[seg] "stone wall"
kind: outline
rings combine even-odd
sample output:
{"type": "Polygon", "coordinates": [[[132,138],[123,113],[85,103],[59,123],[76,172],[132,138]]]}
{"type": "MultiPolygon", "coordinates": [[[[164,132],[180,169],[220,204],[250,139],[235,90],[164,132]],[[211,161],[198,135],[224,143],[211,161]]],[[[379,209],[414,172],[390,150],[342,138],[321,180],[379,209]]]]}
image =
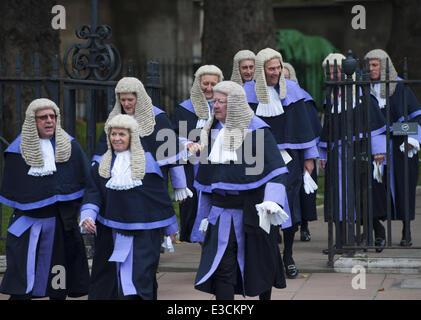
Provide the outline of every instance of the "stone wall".
{"type": "MultiPolygon", "coordinates": [[[[98,24],[107,24],[111,26],[113,34],[111,39],[106,43],[112,43],[118,48],[124,62],[130,59],[134,61],[138,71],[143,70],[147,61],[181,58],[192,59],[193,55],[193,47],[197,48],[200,41],[200,31],[198,18],[200,14],[200,8],[199,4],[190,0],[149,0],[145,1],[129,0],[119,1],[103,0],[98,2],[99,11],[98,24]]],[[[62,5],[66,7],[67,23],[67,29],[59,32],[62,40],[61,49],[61,55],[73,43],[86,43],[86,41],[77,39],[74,34],[76,27],[83,24],[90,24],[90,2],[83,0],[62,0],[62,5]]]]}
{"type": "MultiPolygon", "coordinates": [[[[341,1],[331,0],[308,1],[304,0],[279,0],[274,2],[276,29],[296,29],[307,35],[317,35],[326,38],[341,52],[345,54],[350,48],[353,52],[354,57],[362,59],[367,52],[376,48],[381,48],[388,52],[400,76],[403,77],[403,59],[407,56],[408,66],[408,79],[421,79],[421,6],[419,0],[406,0],[402,1],[394,0],[373,0],[359,1],[345,0],[341,1]],[[351,23],[356,14],[351,12],[355,4],[364,6],[366,13],[366,29],[353,29],[351,23]]],[[[421,100],[421,85],[411,85],[420,102],[421,100]]]]}

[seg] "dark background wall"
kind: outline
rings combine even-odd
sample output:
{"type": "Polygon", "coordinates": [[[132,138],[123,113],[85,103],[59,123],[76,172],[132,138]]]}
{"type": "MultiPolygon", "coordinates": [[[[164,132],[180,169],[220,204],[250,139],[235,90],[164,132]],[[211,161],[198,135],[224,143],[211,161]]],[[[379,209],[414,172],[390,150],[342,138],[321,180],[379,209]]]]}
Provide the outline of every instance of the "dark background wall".
{"type": "MultiPolygon", "coordinates": [[[[421,0],[378,0],[358,1],[350,0],[346,1],[326,0],[313,1],[303,0],[274,0],[274,9],[276,29],[296,29],[307,35],[317,35],[326,38],[341,52],[345,54],[350,48],[356,58],[362,59],[367,52],[376,48],[384,49],[390,56],[399,74],[403,77],[403,61],[406,56],[408,63],[408,79],[421,79],[421,0]],[[364,6],[366,13],[366,29],[353,30],[351,23],[352,19],[356,14],[352,14],[352,8],[356,5],[364,6]]],[[[421,86],[414,84],[413,89],[421,101],[421,86]]]]}

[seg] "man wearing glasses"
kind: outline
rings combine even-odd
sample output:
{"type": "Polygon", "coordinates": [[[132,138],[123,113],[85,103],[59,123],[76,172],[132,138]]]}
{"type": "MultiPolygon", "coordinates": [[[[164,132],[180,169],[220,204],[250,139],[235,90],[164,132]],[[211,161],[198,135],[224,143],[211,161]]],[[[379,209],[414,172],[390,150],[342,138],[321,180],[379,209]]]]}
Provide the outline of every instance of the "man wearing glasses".
{"type": "Polygon", "coordinates": [[[5,151],[4,175],[0,191],[0,202],[14,210],[10,219],[6,242],[6,250],[7,268],[0,288],[0,292],[10,295],[10,299],[23,300],[35,297],[48,297],[53,300],[61,300],[70,297],[79,297],[87,294],[89,282],[89,270],[84,246],[77,222],[79,209],[89,175],[89,163],[80,145],[60,127],[60,111],[53,101],[46,99],[36,99],[28,106],[21,133],[5,151]]]}

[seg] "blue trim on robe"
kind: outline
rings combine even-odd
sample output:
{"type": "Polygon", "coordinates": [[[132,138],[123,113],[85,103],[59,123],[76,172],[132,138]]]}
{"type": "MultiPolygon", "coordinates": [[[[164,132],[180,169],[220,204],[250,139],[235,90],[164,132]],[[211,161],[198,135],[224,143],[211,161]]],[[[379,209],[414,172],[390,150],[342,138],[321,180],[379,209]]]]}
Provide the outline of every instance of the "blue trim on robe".
{"type": "Polygon", "coordinates": [[[198,116],[195,113],[194,107],[191,101],[191,99],[188,99],[184,101],[179,104],[180,106],[189,111],[195,115],[198,116]]]}
{"type": "MultiPolygon", "coordinates": [[[[155,173],[159,175],[161,177],[163,177],[163,175],[159,165],[157,161],[155,160],[150,152],[145,152],[145,159],[146,163],[145,172],[148,173],[155,173]]],[[[95,162],[100,163],[102,159],[103,155],[101,156],[97,155],[95,156],[98,161],[95,162]]],[[[111,168],[112,168],[114,160],[115,160],[115,156],[113,153],[112,163],[111,168]]]]}
{"type": "Polygon", "coordinates": [[[237,260],[240,270],[242,280],[243,296],[245,296],[244,273],[245,249],[245,243],[243,225],[243,211],[239,209],[226,209],[215,206],[212,206],[208,219],[209,223],[215,226],[218,219],[219,219],[218,237],[218,246],[216,255],[208,272],[200,279],[196,281],[195,286],[199,285],[209,279],[216,270],[225,252],[229,238],[231,226],[231,220],[234,225],[234,229],[238,248],[237,249],[237,260]]]}
{"type": "MultiPolygon", "coordinates": [[[[373,136],[371,142],[371,151],[372,155],[380,153],[386,153],[386,136],[383,134],[378,134],[380,135],[373,136]]],[[[338,150],[338,172],[340,173],[338,178],[339,180],[339,189],[338,194],[339,192],[339,221],[342,221],[343,217],[342,208],[341,202],[342,204],[342,163],[341,159],[342,155],[342,151],[340,147],[338,150]]],[[[348,205],[346,208],[346,219],[348,219],[348,205]]],[[[354,220],[356,214],[355,203],[354,205],[354,220]]],[[[392,188],[392,196],[394,196],[393,186],[392,188]]],[[[345,162],[347,158],[347,155],[345,155],[345,162]]],[[[345,171],[348,169],[345,167],[345,171]]],[[[346,173],[345,176],[346,178],[346,173]]],[[[393,175],[392,178],[393,180],[393,175]]]]}
{"type": "MultiPolygon", "coordinates": [[[[298,83],[285,78],[287,96],[283,99],[281,99],[282,106],[287,106],[298,101],[303,99],[306,101],[313,100],[310,95],[301,88],[298,83]]],[[[243,84],[243,89],[245,90],[248,103],[252,103],[259,104],[259,102],[255,90],[255,81],[250,81],[243,84]]],[[[275,87],[278,93],[279,91],[279,87],[277,84],[275,87]]]]}
{"type": "Polygon", "coordinates": [[[55,195],[49,198],[41,200],[36,202],[28,203],[21,203],[7,199],[0,195],[0,202],[10,207],[25,211],[30,210],[37,209],[59,202],[71,201],[80,198],[84,195],[85,189],[82,189],[74,193],[62,195],[55,195]]]}
{"type": "MultiPolygon", "coordinates": [[[[371,131],[371,136],[372,138],[379,135],[383,134],[386,130],[386,126],[384,126],[380,128],[375,130],[371,131]]],[[[319,147],[322,148],[327,148],[327,142],[325,141],[319,141],[318,144],[319,147]]],[[[339,138],[338,142],[338,146],[341,146],[341,141],[339,138]]],[[[362,133],[360,133],[360,139],[364,138],[363,137],[362,133]]],[[[356,138],[356,137],[354,135],[353,140],[354,142],[356,138]]],[[[332,146],[333,148],[334,144],[332,141],[332,146]]]]}
{"type": "Polygon", "coordinates": [[[319,137],[318,137],[313,140],[305,143],[300,143],[296,144],[290,143],[277,144],[279,150],[280,149],[306,149],[311,148],[318,145],[319,137]]]}
{"type": "Polygon", "coordinates": [[[198,180],[194,180],[194,186],[197,190],[210,193],[215,189],[232,190],[238,190],[240,191],[258,188],[275,177],[282,174],[288,173],[287,167],[277,168],[261,179],[252,183],[244,184],[225,183],[223,182],[214,183],[210,185],[203,185],[196,181],[198,180]]]}
{"type": "Polygon", "coordinates": [[[141,222],[135,223],[123,223],[108,219],[104,218],[100,215],[98,215],[97,220],[104,225],[109,227],[111,228],[127,230],[146,230],[159,228],[163,228],[171,225],[175,222],[177,222],[177,217],[174,215],[167,219],[152,222],[140,223],[141,222]]]}
{"type": "Polygon", "coordinates": [[[165,111],[155,106],[153,106],[153,110],[155,117],[160,114],[163,113],[165,113],[165,111]]]}
{"type": "MultiPolygon", "coordinates": [[[[197,117],[195,110],[190,98],[180,103],[179,105],[185,109],[192,113],[197,117]]],[[[211,113],[212,111],[212,104],[208,102],[208,106],[209,106],[211,113]]]]}
{"type": "Polygon", "coordinates": [[[255,115],[254,116],[251,121],[249,127],[248,131],[252,131],[266,127],[269,128],[271,127],[263,120],[259,117],[255,115]]]}
{"type": "MultiPolygon", "coordinates": [[[[17,138],[12,142],[4,152],[6,153],[7,152],[12,153],[21,154],[20,144],[21,142],[21,134],[19,134],[17,138]]],[[[50,140],[53,146],[53,150],[55,151],[55,146],[54,137],[50,139],[50,140]]],[[[73,137],[69,135],[71,141],[75,139],[73,137]]]]}
{"type": "Polygon", "coordinates": [[[44,218],[35,218],[23,215],[16,220],[8,229],[9,232],[17,237],[19,237],[30,228],[30,232],[27,255],[27,265],[26,267],[27,283],[26,295],[32,291],[32,296],[45,296],[49,276],[51,260],[53,248],[55,231],[56,217],[44,218]]]}
{"type": "Polygon", "coordinates": [[[184,167],[181,165],[178,166],[170,167],[169,171],[172,187],[175,189],[186,188],[187,186],[186,175],[185,177],[184,167]]]}
{"type": "Polygon", "coordinates": [[[114,249],[112,254],[108,261],[112,262],[116,262],[117,274],[120,280],[121,284],[121,288],[123,292],[123,295],[137,295],[137,291],[135,286],[132,280],[133,274],[133,244],[134,236],[127,236],[113,230],[114,245],[114,249]]]}
{"type": "MultiPolygon", "coordinates": [[[[13,200],[0,195],[0,202],[7,206],[21,210],[25,211],[29,210],[38,209],[59,202],[71,201],[83,197],[86,188],[83,188],[69,194],[59,194],[53,195],[47,198],[38,201],[25,203],[13,200]]],[[[20,155],[21,158],[21,148],[20,150],[21,135],[19,135],[9,146],[5,151],[5,153],[11,153],[20,155]]],[[[55,151],[55,146],[54,137],[50,139],[53,146],[53,150],[55,151]]],[[[71,143],[75,139],[69,135],[71,143]]],[[[77,169],[83,170],[83,168],[79,168],[77,169]]],[[[25,162],[23,158],[21,160],[25,162]]]]}

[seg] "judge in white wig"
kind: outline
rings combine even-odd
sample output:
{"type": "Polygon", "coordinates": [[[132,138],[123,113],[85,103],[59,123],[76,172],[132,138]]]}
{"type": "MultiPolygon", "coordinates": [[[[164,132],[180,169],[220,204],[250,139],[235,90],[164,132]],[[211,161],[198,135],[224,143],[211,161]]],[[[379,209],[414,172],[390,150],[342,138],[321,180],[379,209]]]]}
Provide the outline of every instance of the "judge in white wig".
{"type": "Polygon", "coordinates": [[[196,235],[199,237],[192,237],[192,230],[196,215],[198,203],[197,194],[193,186],[194,177],[198,166],[196,152],[200,149],[197,143],[200,135],[200,131],[209,119],[212,111],[213,91],[214,86],[224,79],[222,72],[216,65],[202,65],[195,73],[193,84],[190,91],[190,98],[180,103],[176,108],[174,118],[174,127],[176,132],[179,136],[182,144],[186,146],[190,151],[191,156],[184,166],[187,182],[187,186],[193,193],[193,197],[186,200],[179,204],[180,214],[180,240],[190,242],[202,242],[204,237],[200,234],[196,235]]]}
{"type": "Polygon", "coordinates": [[[196,220],[192,235],[201,232],[205,234],[200,263],[195,282],[196,289],[215,295],[217,300],[234,299],[234,294],[241,294],[245,296],[258,296],[262,299],[270,299],[272,286],[279,288],[285,288],[285,273],[277,242],[278,225],[291,226],[285,185],[287,169],[281,157],[272,134],[267,124],[257,117],[247,103],[245,93],[241,86],[231,81],[223,81],[214,86],[214,104],[212,116],[201,132],[201,142],[204,147],[194,186],[199,192],[199,206],[196,220]],[[252,154],[259,155],[254,164],[247,157],[252,154]]]}
{"type": "Polygon", "coordinates": [[[284,240],[284,261],[287,277],[296,278],[298,274],[298,269],[293,258],[293,245],[295,233],[298,229],[303,214],[300,198],[300,191],[304,184],[310,192],[315,192],[317,186],[312,181],[302,179],[306,174],[311,175],[314,169],[314,159],[318,157],[317,143],[320,133],[320,121],[310,113],[306,102],[307,96],[297,82],[285,79],[283,71],[283,59],[280,53],[270,48],[265,48],[258,52],[256,56],[255,81],[245,83],[243,87],[247,95],[248,103],[258,116],[270,126],[278,147],[288,167],[288,199],[291,211],[292,226],[288,228],[283,228],[284,240]]]}
{"type": "Polygon", "coordinates": [[[293,81],[298,82],[297,75],[296,77],[296,72],[294,68],[290,63],[284,62],[283,64],[284,70],[283,70],[285,77],[285,79],[288,79],[293,81]]]}
{"type": "Polygon", "coordinates": [[[241,50],[236,53],[233,59],[233,69],[231,77],[231,81],[233,81],[241,85],[248,81],[252,81],[254,76],[255,62],[255,55],[252,51],[248,50],[241,50]]]}
{"type": "Polygon", "coordinates": [[[157,289],[156,274],[159,262],[162,234],[169,236],[169,242],[175,241],[175,235],[178,230],[177,218],[167,191],[167,186],[157,163],[147,146],[143,147],[139,137],[139,127],[136,121],[127,115],[117,115],[107,123],[106,128],[108,148],[99,165],[96,163],[92,168],[93,182],[84,198],[81,214],[81,226],[88,232],[97,233],[89,294],[89,299],[139,299],[148,300],[157,299],[157,289]]]}
{"type": "MultiPolygon", "coordinates": [[[[389,55],[383,49],[375,49],[368,52],[364,58],[369,60],[370,77],[372,81],[372,93],[376,98],[383,114],[386,119],[386,103],[389,102],[390,110],[390,123],[409,121],[418,125],[418,134],[405,136],[396,136],[391,134],[391,138],[392,144],[390,150],[391,175],[392,213],[392,219],[402,221],[403,225],[400,246],[411,246],[412,240],[410,226],[410,221],[415,218],[415,209],[416,189],[418,177],[418,162],[421,138],[421,105],[409,86],[405,87],[400,78],[389,55]],[[409,209],[407,223],[405,221],[405,183],[403,163],[405,158],[405,137],[407,137],[408,147],[408,157],[409,173],[408,177],[409,209]],[[404,95],[406,94],[408,120],[405,120],[404,113],[404,95]],[[388,62],[388,77],[392,82],[388,84],[375,82],[386,80],[387,60],[388,62]],[[389,85],[389,96],[386,95],[386,86],[389,85]]],[[[377,188],[377,195],[375,211],[379,211],[386,214],[386,185],[383,178],[382,188],[377,188]]],[[[374,226],[384,241],[385,230],[381,223],[376,221],[374,226]]]]}
{"type": "MultiPolygon", "coordinates": [[[[309,229],[308,222],[317,220],[316,195],[315,188],[317,188],[317,170],[313,170],[311,177],[307,172],[304,178],[304,185],[300,192],[302,210],[302,214],[300,228],[300,241],[311,241],[311,234],[309,229]],[[306,182],[308,182],[309,188],[306,183],[306,182]]],[[[306,96],[305,101],[309,108],[308,112],[312,115],[315,123],[320,123],[318,113],[317,105],[309,93],[302,89],[305,96],[306,96]]],[[[283,61],[283,71],[285,78],[298,83],[295,69],[292,64],[283,61]]],[[[319,126],[321,132],[321,123],[319,126]]]]}
{"type": "MultiPolygon", "coordinates": [[[[141,81],[133,77],[123,77],[117,84],[115,90],[115,95],[116,101],[114,106],[107,119],[106,124],[110,121],[117,115],[126,114],[135,119],[139,126],[139,136],[145,144],[149,145],[149,150],[153,155],[159,165],[165,179],[170,176],[172,186],[174,190],[173,195],[174,200],[181,201],[194,194],[187,188],[185,174],[182,165],[178,165],[177,162],[184,152],[178,148],[178,138],[172,127],[172,123],[165,112],[152,104],[152,100],[147,93],[141,81]],[[164,132],[169,135],[169,140],[168,145],[177,146],[176,148],[166,148],[169,154],[165,154],[163,146],[163,139],[158,138],[158,135],[164,132]]],[[[99,163],[107,149],[106,134],[104,131],[98,142],[93,160],[99,163]]]]}
{"type": "Polygon", "coordinates": [[[29,299],[33,297],[50,297],[50,299],[64,299],[68,296],[75,297],[86,295],[88,291],[89,273],[84,244],[77,224],[78,210],[89,176],[89,166],[88,161],[80,145],[61,128],[60,110],[54,102],[44,97],[31,102],[26,111],[21,133],[5,151],[4,174],[0,194],[0,202],[14,209],[9,225],[6,243],[7,268],[1,285],[0,292],[11,295],[11,299],[29,299]],[[53,268],[58,265],[63,266],[66,271],[66,286],[57,288],[50,280],[53,268]]]}
{"type": "MultiPolygon", "coordinates": [[[[386,144],[384,132],[385,130],[385,120],[373,95],[368,98],[368,104],[363,104],[363,99],[355,100],[356,90],[356,86],[352,84],[352,102],[353,116],[356,122],[363,123],[363,115],[365,110],[370,113],[370,122],[368,129],[371,133],[371,149],[373,161],[373,173],[377,173],[381,168],[385,158],[386,144]]],[[[341,121],[342,116],[347,107],[347,103],[344,107],[341,100],[347,101],[346,92],[342,92],[339,86],[330,85],[328,88],[332,93],[327,92],[327,98],[324,104],[324,111],[334,113],[335,107],[335,100],[337,101],[338,119],[341,121]],[[334,96],[337,92],[337,97],[334,96]]],[[[342,64],[346,57],[339,53],[330,53],[323,61],[322,65],[325,72],[329,72],[331,81],[336,79],[340,80],[345,78],[342,68],[342,64]],[[338,69],[335,70],[335,62],[338,69]],[[326,68],[329,64],[329,70],[326,68]]],[[[319,167],[324,170],[327,159],[327,147],[329,130],[329,124],[326,120],[323,127],[323,132],[319,142],[319,148],[320,154],[319,167]]],[[[375,210],[373,212],[373,225],[375,230],[376,245],[383,246],[381,238],[384,239],[384,231],[381,235],[381,229],[377,228],[380,224],[377,220],[385,213],[375,210]]],[[[342,187],[341,181],[346,180],[346,176],[342,175],[341,167],[342,165],[340,161],[336,164],[332,164],[330,172],[334,172],[334,167],[338,168],[339,175],[335,175],[335,179],[339,179],[339,203],[346,200],[344,196],[348,190],[341,191],[342,187]]],[[[349,204],[344,206],[340,205],[338,215],[339,225],[342,225],[342,221],[349,215],[349,204]]],[[[382,176],[377,174],[372,181],[373,189],[373,196],[376,197],[376,189],[382,176]]],[[[341,237],[337,237],[336,248],[337,252],[341,252],[342,248],[342,242],[341,237]]],[[[338,149],[338,159],[341,159],[342,150],[338,149]]],[[[357,75],[354,73],[351,78],[355,81],[357,75]]],[[[325,213],[325,221],[327,222],[329,218],[325,213]]],[[[355,140],[356,132],[352,132],[355,140]]],[[[328,250],[323,250],[326,255],[328,250]]],[[[355,187],[361,189],[360,185],[355,187]]],[[[373,203],[379,202],[376,199],[373,203]]]]}

